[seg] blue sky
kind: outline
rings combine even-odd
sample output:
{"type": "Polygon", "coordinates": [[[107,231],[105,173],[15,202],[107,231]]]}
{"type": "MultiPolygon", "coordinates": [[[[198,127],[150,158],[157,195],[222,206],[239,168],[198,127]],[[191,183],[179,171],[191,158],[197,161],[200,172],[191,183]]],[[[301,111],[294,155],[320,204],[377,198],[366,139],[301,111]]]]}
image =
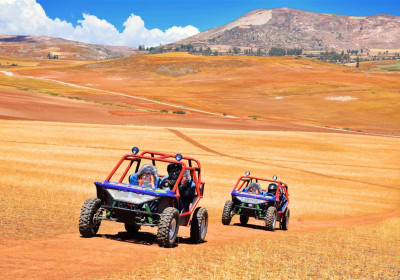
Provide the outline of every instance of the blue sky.
{"type": "Polygon", "coordinates": [[[266,0],[262,1],[256,0],[146,0],[116,0],[112,1],[96,0],[71,0],[65,1],[43,0],[37,0],[43,7],[49,17],[63,19],[73,23],[82,18],[82,13],[86,13],[94,15],[111,23],[122,32],[124,22],[128,17],[132,13],[141,17],[144,21],[148,29],[157,28],[164,30],[172,26],[181,26],[192,25],[203,31],[229,22],[252,10],[259,8],[266,8],[289,7],[318,12],[348,15],[361,16],[385,13],[400,16],[400,0],[363,1],[357,0],[350,1],[346,0],[333,0],[329,1],[321,0],[266,0]]]}
{"type": "Polygon", "coordinates": [[[88,43],[127,46],[135,46],[144,45],[148,47],[175,42],[211,28],[226,24],[255,9],[266,8],[288,7],[317,12],[361,16],[386,13],[400,16],[400,5],[393,0],[369,1],[351,0],[332,0],[328,1],[318,0],[217,0],[123,0],[106,1],[102,0],[69,0],[65,1],[53,0],[0,0],[0,34],[15,35],[40,35],[63,38],[88,43]]]}

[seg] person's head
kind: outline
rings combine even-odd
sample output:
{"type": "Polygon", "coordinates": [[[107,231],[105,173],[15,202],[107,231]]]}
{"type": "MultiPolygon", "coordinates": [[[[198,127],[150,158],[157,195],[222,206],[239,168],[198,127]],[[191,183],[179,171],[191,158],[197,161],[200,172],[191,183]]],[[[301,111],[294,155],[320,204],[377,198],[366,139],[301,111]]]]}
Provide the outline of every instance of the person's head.
{"type": "Polygon", "coordinates": [[[268,193],[274,194],[275,196],[278,187],[277,184],[273,183],[272,183],[268,185],[268,193]]]}
{"type": "Polygon", "coordinates": [[[182,165],[180,164],[175,163],[171,163],[167,166],[167,170],[168,174],[170,180],[177,180],[178,177],[182,169],[182,165]]]}

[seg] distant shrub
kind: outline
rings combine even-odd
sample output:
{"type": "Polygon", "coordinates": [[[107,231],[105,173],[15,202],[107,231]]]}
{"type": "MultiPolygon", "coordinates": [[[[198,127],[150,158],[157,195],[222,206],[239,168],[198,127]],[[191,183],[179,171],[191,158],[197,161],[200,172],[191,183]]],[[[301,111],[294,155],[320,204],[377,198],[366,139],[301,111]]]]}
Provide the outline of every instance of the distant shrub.
{"type": "Polygon", "coordinates": [[[178,110],[180,111],[173,111],[174,114],[186,114],[186,112],[184,111],[178,110]]]}
{"type": "Polygon", "coordinates": [[[162,110],[159,112],[164,113],[168,113],[168,110],[162,110]]]}
{"type": "Polygon", "coordinates": [[[342,129],[348,131],[351,129],[346,127],[344,128],[342,129]]]}
{"type": "Polygon", "coordinates": [[[11,66],[18,66],[16,63],[12,63],[11,66]]]}

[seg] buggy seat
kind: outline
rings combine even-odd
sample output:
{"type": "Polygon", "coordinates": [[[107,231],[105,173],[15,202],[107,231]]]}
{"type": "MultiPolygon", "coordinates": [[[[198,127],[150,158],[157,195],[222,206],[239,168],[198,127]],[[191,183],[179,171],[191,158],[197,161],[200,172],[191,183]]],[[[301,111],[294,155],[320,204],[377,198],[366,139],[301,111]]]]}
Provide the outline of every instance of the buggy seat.
{"type": "Polygon", "coordinates": [[[156,166],[148,164],[144,164],[138,172],[130,175],[129,178],[129,184],[143,187],[148,188],[158,188],[159,184],[160,184],[160,180],[156,166]]]}

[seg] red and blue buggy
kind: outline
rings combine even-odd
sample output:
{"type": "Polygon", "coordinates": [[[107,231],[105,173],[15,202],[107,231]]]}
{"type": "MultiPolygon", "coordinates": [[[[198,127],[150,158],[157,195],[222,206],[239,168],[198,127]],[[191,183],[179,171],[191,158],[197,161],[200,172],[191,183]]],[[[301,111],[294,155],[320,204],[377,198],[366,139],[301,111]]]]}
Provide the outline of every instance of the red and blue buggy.
{"type": "Polygon", "coordinates": [[[222,223],[225,225],[229,225],[233,216],[240,215],[240,222],[242,225],[246,225],[251,217],[256,219],[265,221],[266,229],[274,232],[276,223],[278,220],[281,230],[288,230],[290,211],[288,207],[289,203],[289,198],[288,187],[285,183],[278,181],[276,176],[273,176],[273,180],[266,179],[250,176],[250,172],[247,171],[245,176],[241,176],[237,182],[231,194],[233,200],[229,200],[225,203],[222,215],[222,223]]]}
{"type": "Polygon", "coordinates": [[[103,220],[124,223],[126,231],[132,234],[136,234],[142,226],[158,227],[157,234],[157,241],[160,247],[172,247],[176,243],[179,226],[190,226],[190,238],[193,243],[199,243],[205,240],[208,224],[208,213],[206,209],[197,206],[204,193],[204,184],[201,180],[201,164],[196,158],[185,157],[180,154],[175,155],[151,151],[144,151],[139,154],[139,149],[134,147],[131,154],[124,155],[109,175],[104,182],[95,182],[98,197],[87,199],[82,207],[79,220],[79,232],[84,237],[91,237],[96,235],[103,220]],[[164,166],[168,174],[161,175],[157,170],[164,166]]]}

